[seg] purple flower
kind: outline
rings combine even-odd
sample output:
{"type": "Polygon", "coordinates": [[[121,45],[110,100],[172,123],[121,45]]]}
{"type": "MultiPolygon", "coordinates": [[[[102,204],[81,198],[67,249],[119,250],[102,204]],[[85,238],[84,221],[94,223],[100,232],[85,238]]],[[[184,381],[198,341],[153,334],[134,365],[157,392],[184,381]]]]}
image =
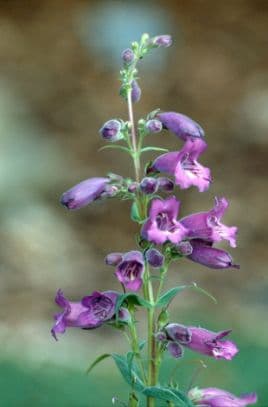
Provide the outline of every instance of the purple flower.
{"type": "Polygon", "coordinates": [[[119,282],[123,284],[125,288],[135,292],[141,288],[143,282],[144,266],[144,261],[142,253],[138,251],[131,251],[123,254],[122,261],[117,265],[115,274],[119,281],[119,282]]]}
{"type": "Polygon", "coordinates": [[[251,404],[255,404],[257,401],[257,393],[252,393],[244,394],[238,397],[224,390],[216,388],[206,388],[202,389],[194,388],[188,392],[188,396],[192,401],[195,405],[199,406],[210,407],[245,407],[251,404]]]}
{"type": "Polygon", "coordinates": [[[204,138],[204,131],[200,125],[187,116],[183,114],[174,112],[164,112],[160,113],[156,116],[162,123],[164,128],[172,132],[180,138],[185,141],[189,138],[204,138]]]}
{"type": "Polygon", "coordinates": [[[235,268],[239,269],[241,266],[234,264],[232,257],[229,253],[221,249],[213,248],[211,243],[202,240],[194,239],[191,241],[192,251],[187,257],[191,260],[198,263],[210,268],[217,269],[222,269],[235,268]]]}
{"type": "Polygon", "coordinates": [[[69,209],[74,210],[79,209],[85,206],[101,197],[102,193],[104,193],[107,187],[110,180],[109,178],[97,177],[95,178],[90,178],[81,182],[73,187],[67,191],[63,193],[60,202],[69,209]]]}
{"type": "Polygon", "coordinates": [[[114,142],[120,140],[122,137],[121,132],[120,134],[121,129],[121,125],[120,121],[116,120],[117,119],[113,119],[104,123],[104,124],[99,131],[100,135],[106,140],[112,142],[114,142]]]}
{"type": "Polygon", "coordinates": [[[105,262],[107,265],[116,266],[122,261],[123,255],[123,254],[118,252],[114,252],[107,255],[105,259],[105,262]]]}
{"type": "Polygon", "coordinates": [[[217,333],[207,330],[203,328],[189,326],[185,327],[179,324],[168,324],[165,328],[168,338],[183,345],[188,348],[196,352],[206,355],[214,357],[216,359],[223,359],[230,360],[238,353],[238,349],[234,343],[230,341],[226,340],[221,340],[226,336],[232,331],[230,330],[221,331],[217,333]]]}
{"type": "Polygon", "coordinates": [[[197,160],[206,148],[206,143],[201,139],[193,139],[195,140],[188,139],[185,143],[182,149],[178,152],[172,152],[166,153],[158,157],[152,164],[152,169],[167,173],[175,177],[175,183],[181,187],[181,189],[186,189],[192,186],[196,186],[200,192],[203,192],[209,188],[211,180],[210,172],[209,168],[203,167],[197,160]]]}
{"type": "Polygon", "coordinates": [[[161,35],[154,37],[151,41],[153,45],[156,45],[158,47],[168,47],[172,45],[172,37],[169,35],[161,35]]]}
{"type": "Polygon", "coordinates": [[[85,297],[79,302],[72,302],[65,298],[63,292],[59,290],[54,301],[64,310],[62,312],[55,315],[55,323],[51,331],[53,337],[57,340],[57,334],[64,333],[67,327],[77,327],[85,329],[93,329],[98,327],[107,321],[112,319],[115,313],[115,305],[119,293],[114,291],[94,292],[89,296],[85,297]]]}
{"type": "Polygon", "coordinates": [[[133,103],[135,103],[139,101],[141,96],[141,90],[136,80],[133,80],[132,83],[132,87],[131,98],[133,103]]]}
{"type": "Polygon", "coordinates": [[[164,262],[164,256],[156,249],[152,248],[148,250],[147,250],[145,254],[146,259],[151,266],[155,268],[158,268],[162,266],[164,262]]]}
{"type": "Polygon", "coordinates": [[[215,206],[210,211],[197,213],[187,216],[180,220],[183,225],[190,231],[188,237],[207,240],[213,242],[218,242],[224,239],[229,241],[231,247],[236,247],[236,241],[237,227],[233,226],[229,227],[225,225],[220,222],[223,216],[229,205],[227,199],[223,197],[219,198],[215,197],[215,206]]]}
{"type": "Polygon", "coordinates": [[[174,184],[173,181],[166,177],[159,177],[158,180],[159,190],[163,191],[164,192],[172,192],[174,188],[174,184]]]}
{"type": "Polygon", "coordinates": [[[187,233],[187,229],[177,220],[179,209],[180,202],[173,196],[164,200],[160,199],[156,199],[152,200],[151,207],[149,211],[149,217],[142,227],[141,233],[143,238],[156,244],[162,244],[167,241],[171,241],[172,243],[177,244],[185,237],[187,233]]]}
{"type": "Polygon", "coordinates": [[[161,121],[160,121],[156,119],[152,119],[148,121],[147,121],[145,126],[147,130],[151,133],[157,133],[161,131],[162,129],[162,125],[161,121]]]}
{"type": "Polygon", "coordinates": [[[129,48],[126,49],[122,52],[121,57],[124,63],[129,64],[133,62],[135,56],[133,51],[129,48]]]}
{"type": "Polygon", "coordinates": [[[140,184],[140,188],[143,193],[146,194],[151,194],[155,193],[158,189],[158,181],[156,178],[150,177],[147,177],[143,178],[140,184]]]}

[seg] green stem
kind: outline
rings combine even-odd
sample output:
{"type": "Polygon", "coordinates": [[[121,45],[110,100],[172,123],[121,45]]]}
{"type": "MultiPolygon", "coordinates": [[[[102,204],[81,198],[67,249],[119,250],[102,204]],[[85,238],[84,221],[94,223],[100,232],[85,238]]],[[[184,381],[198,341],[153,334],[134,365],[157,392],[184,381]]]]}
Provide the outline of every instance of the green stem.
{"type": "Polygon", "coordinates": [[[132,93],[130,88],[127,94],[128,109],[129,119],[131,126],[131,136],[133,153],[133,157],[136,181],[139,183],[140,181],[140,153],[137,147],[137,139],[136,135],[134,118],[132,102],[131,93],[132,93]]]}
{"type": "Polygon", "coordinates": [[[144,382],[146,379],[144,368],[142,361],[142,358],[140,352],[138,337],[135,323],[133,314],[131,312],[132,318],[130,326],[129,324],[130,335],[131,333],[132,342],[131,346],[136,358],[140,368],[144,382]]]}

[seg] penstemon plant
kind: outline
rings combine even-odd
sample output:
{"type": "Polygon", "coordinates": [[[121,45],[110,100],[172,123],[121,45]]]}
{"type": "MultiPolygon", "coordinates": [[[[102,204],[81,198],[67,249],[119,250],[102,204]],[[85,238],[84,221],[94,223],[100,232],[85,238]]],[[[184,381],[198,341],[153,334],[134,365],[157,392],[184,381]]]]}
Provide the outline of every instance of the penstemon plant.
{"type": "Polygon", "coordinates": [[[55,322],[51,332],[55,339],[69,327],[93,329],[105,324],[124,332],[129,341],[130,351],[125,355],[107,353],[98,357],[91,365],[88,371],[107,357],[112,357],[123,377],[130,387],[128,400],[125,406],[141,406],[145,396],[147,407],[154,407],[161,400],[162,405],[188,407],[199,406],[222,407],[242,407],[257,402],[256,393],[245,394],[239,397],[218,388],[193,388],[185,391],[171,380],[164,385],[159,382],[159,372],[166,350],[173,358],[182,358],[185,349],[217,359],[231,360],[239,352],[236,344],[226,338],[232,330],[216,332],[203,328],[170,321],[168,307],[176,295],[188,288],[211,296],[195,284],[174,287],[164,293],[163,289],[171,263],[185,258],[213,269],[239,268],[228,252],[214,247],[215,243],[226,240],[235,248],[237,228],[224,225],[221,220],[229,204],[224,197],[216,198],[213,208],[205,212],[194,213],[178,220],[180,201],[172,195],[164,199],[160,194],[171,194],[176,184],[183,190],[195,185],[200,192],[207,191],[211,182],[210,169],[201,165],[197,160],[207,147],[201,126],[188,117],[180,113],[155,110],[144,119],[134,122],[133,105],[141,98],[141,90],[138,84],[137,64],[155,48],[172,46],[172,39],[168,34],[150,38],[148,34],[143,34],[139,43],[134,41],[130,47],[122,52],[122,62],[120,95],[126,100],[128,108],[128,120],[114,119],[107,121],[100,130],[101,138],[111,143],[102,148],[120,149],[131,157],[136,178],[130,179],[111,173],[104,177],[91,178],[81,182],[62,195],[61,203],[71,210],[77,210],[99,199],[114,198],[131,201],[131,219],[139,225],[140,231],[136,237],[137,248],[124,253],[116,252],[108,254],[105,259],[107,265],[114,267],[115,275],[122,287],[122,291],[96,291],[77,302],[70,302],[59,289],[55,299],[62,312],[55,315],[55,322]],[[173,152],[154,146],[144,146],[144,140],[163,130],[168,130],[182,140],[184,146],[178,151],[173,152]],[[140,339],[137,329],[136,310],[143,307],[147,315],[147,336],[140,339]],[[141,172],[141,155],[147,151],[162,152],[159,157],[145,165],[141,172]]]}

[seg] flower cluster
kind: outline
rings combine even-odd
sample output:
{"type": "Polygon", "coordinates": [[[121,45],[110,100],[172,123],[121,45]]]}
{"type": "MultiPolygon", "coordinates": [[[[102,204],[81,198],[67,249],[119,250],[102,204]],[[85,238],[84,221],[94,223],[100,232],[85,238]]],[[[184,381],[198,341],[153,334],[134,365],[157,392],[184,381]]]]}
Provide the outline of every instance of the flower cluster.
{"type": "MultiPolygon", "coordinates": [[[[105,257],[105,265],[112,266],[120,287],[123,291],[96,291],[77,302],[70,302],[59,289],[55,301],[62,311],[56,314],[51,333],[55,339],[69,327],[75,327],[88,330],[108,324],[126,331],[132,350],[124,356],[112,354],[116,363],[127,382],[132,385],[128,406],[137,406],[138,392],[147,397],[147,405],[153,407],[155,397],[168,402],[181,401],[177,388],[164,387],[159,384],[158,377],[159,365],[166,350],[175,358],[182,357],[185,349],[216,359],[232,360],[238,351],[237,344],[225,338],[230,334],[231,330],[215,332],[199,327],[170,322],[167,309],[174,296],[187,286],[176,287],[163,294],[162,290],[170,263],[184,257],[187,259],[213,269],[222,269],[239,268],[228,252],[214,245],[226,240],[232,249],[236,247],[237,227],[225,225],[222,220],[230,204],[225,197],[216,197],[214,205],[210,210],[195,213],[179,218],[181,201],[174,195],[162,198],[161,193],[173,193],[175,185],[185,190],[193,186],[200,192],[206,191],[211,185],[211,170],[200,163],[199,159],[206,149],[205,132],[199,124],[184,114],[175,112],[163,112],[157,109],[138,121],[137,127],[133,118],[133,104],[141,99],[141,90],[138,83],[137,63],[155,48],[166,48],[172,45],[172,38],[168,35],[162,35],[150,38],[148,34],[143,34],[140,43],[133,42],[131,47],[124,50],[121,56],[122,61],[120,94],[128,103],[129,121],[116,118],[106,121],[99,131],[102,138],[108,143],[105,148],[111,147],[125,152],[131,156],[135,170],[135,179],[110,173],[104,177],[93,177],[80,182],[62,195],[61,203],[70,210],[79,209],[96,201],[109,198],[116,198],[131,201],[131,219],[141,227],[136,239],[138,247],[126,252],[119,251],[110,253],[105,257]],[[162,148],[143,146],[144,139],[162,131],[168,131],[176,135],[182,144],[178,151],[169,151],[162,148]],[[138,340],[135,313],[138,307],[143,307],[147,310],[148,324],[148,352],[146,356],[147,370],[144,369],[141,352],[143,347],[138,340]],[[161,151],[163,154],[146,164],[142,177],[140,156],[147,151],[161,151]],[[115,144],[119,141],[125,144],[115,144]]],[[[257,396],[253,393],[237,397],[226,391],[215,388],[200,389],[194,388],[184,395],[184,400],[188,399],[188,405],[219,407],[242,407],[256,402],[257,396]]]]}

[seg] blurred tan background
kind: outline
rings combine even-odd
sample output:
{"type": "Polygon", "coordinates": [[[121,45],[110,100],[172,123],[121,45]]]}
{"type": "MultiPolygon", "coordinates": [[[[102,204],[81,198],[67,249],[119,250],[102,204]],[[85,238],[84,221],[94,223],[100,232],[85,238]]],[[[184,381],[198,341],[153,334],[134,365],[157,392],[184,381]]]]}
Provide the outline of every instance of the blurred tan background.
{"type": "MultiPolygon", "coordinates": [[[[108,201],[74,212],[67,212],[59,203],[61,193],[79,181],[92,176],[103,176],[109,171],[126,175],[132,174],[128,158],[120,152],[98,150],[103,144],[97,131],[105,121],[114,117],[126,118],[126,105],[118,95],[121,51],[144,32],[154,35],[167,33],[174,37],[173,48],[157,50],[139,65],[143,97],[134,112],[137,118],[157,108],[185,113],[201,124],[205,130],[209,148],[200,161],[212,169],[214,183],[207,193],[200,194],[194,189],[176,193],[182,200],[181,215],[211,208],[214,195],[225,195],[231,202],[225,223],[239,226],[239,247],[231,253],[241,266],[241,271],[213,271],[185,260],[171,269],[169,285],[195,281],[218,298],[218,305],[214,305],[206,298],[194,293],[183,294],[172,306],[173,319],[186,323],[194,323],[214,329],[233,328],[236,341],[245,350],[231,363],[209,362],[212,366],[201,374],[199,384],[224,387],[237,392],[257,390],[261,393],[261,406],[268,406],[268,396],[265,392],[268,374],[267,367],[268,338],[267,319],[267,240],[268,53],[268,3],[264,0],[240,0],[220,2],[209,0],[152,1],[8,0],[0,2],[0,156],[1,210],[0,319],[1,360],[5,367],[12,361],[22,375],[30,368],[34,378],[48,366],[55,372],[70,368],[83,372],[97,353],[124,348],[125,343],[118,333],[105,328],[90,332],[71,330],[56,343],[49,333],[56,307],[54,303],[55,292],[59,287],[73,300],[78,299],[95,289],[119,288],[110,268],[104,265],[103,258],[110,251],[122,251],[134,248],[135,224],[129,220],[129,203],[108,201]]],[[[56,401],[32,398],[33,387],[27,384],[27,398],[12,399],[5,391],[10,383],[2,369],[4,405],[34,405],[108,406],[107,401],[56,401]]],[[[155,137],[155,144],[174,149],[181,145],[177,138],[165,132],[155,137]]],[[[97,373],[100,381],[107,371],[100,369],[97,373]]],[[[108,391],[108,401],[114,393],[108,391]]],[[[97,396],[103,391],[95,388],[97,396]]]]}

